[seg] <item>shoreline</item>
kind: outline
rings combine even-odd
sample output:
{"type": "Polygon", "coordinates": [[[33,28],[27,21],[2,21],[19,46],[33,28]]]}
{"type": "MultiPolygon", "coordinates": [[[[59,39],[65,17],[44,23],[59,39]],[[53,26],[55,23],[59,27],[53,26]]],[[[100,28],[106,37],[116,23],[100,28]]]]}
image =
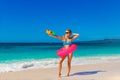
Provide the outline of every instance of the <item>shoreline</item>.
{"type": "Polygon", "coordinates": [[[58,68],[57,67],[53,68],[46,68],[42,69],[44,68],[40,69],[42,68],[36,69],[31,69],[22,71],[10,72],[4,72],[0,73],[0,79],[3,80],[120,80],[120,75],[119,77],[120,71],[119,66],[120,68],[120,62],[110,62],[106,63],[99,63],[93,64],[79,65],[75,65],[71,67],[71,73],[69,77],[66,77],[67,69],[66,65],[64,68],[63,66],[61,78],[58,78],[58,70],[57,72],[58,68]]]}
{"type": "MultiPolygon", "coordinates": [[[[35,60],[27,60],[17,61],[19,62],[14,61],[10,63],[4,63],[0,64],[0,72],[12,72],[21,71],[33,69],[42,69],[46,68],[44,69],[49,68],[57,68],[59,62],[59,58],[48,58],[50,59],[35,60]]],[[[71,65],[74,66],[80,65],[78,66],[87,65],[89,64],[90,65],[94,64],[92,65],[96,64],[107,63],[116,62],[120,62],[120,56],[107,56],[109,57],[103,56],[93,56],[91,57],[73,57],[71,65]]],[[[63,66],[66,67],[67,65],[67,58],[66,58],[63,63],[63,66]]]]}

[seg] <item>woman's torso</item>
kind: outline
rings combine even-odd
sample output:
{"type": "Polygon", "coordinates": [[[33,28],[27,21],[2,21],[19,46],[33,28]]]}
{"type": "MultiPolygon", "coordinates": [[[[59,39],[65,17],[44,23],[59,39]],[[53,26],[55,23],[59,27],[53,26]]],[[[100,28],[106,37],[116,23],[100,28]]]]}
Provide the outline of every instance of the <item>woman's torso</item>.
{"type": "Polygon", "coordinates": [[[70,36],[69,38],[64,37],[63,40],[63,44],[64,48],[67,48],[72,44],[70,36]]]}

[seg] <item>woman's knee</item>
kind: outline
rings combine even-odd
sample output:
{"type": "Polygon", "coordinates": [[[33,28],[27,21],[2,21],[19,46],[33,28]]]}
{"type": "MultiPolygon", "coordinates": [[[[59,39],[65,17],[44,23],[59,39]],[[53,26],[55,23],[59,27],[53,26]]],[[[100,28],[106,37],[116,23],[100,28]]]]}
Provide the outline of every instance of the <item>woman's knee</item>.
{"type": "Polygon", "coordinates": [[[71,60],[68,60],[68,64],[71,64],[71,60]]]}
{"type": "Polygon", "coordinates": [[[63,62],[65,58],[61,58],[63,59],[60,59],[59,64],[63,64],[61,63],[63,62]]]}
{"type": "Polygon", "coordinates": [[[62,64],[63,60],[61,60],[60,59],[59,64],[62,64]]]}

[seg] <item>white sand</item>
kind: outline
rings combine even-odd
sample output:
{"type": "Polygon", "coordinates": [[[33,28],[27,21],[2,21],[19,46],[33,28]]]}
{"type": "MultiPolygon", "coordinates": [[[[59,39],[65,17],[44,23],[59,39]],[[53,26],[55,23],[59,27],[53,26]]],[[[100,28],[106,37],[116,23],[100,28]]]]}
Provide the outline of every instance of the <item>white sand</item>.
{"type": "Polygon", "coordinates": [[[67,72],[67,67],[63,67],[62,72],[61,78],[58,78],[58,68],[53,68],[39,69],[35,69],[23,71],[12,72],[8,72],[0,73],[0,80],[120,80],[120,62],[112,62],[108,63],[100,63],[94,64],[82,65],[72,66],[71,71],[71,73],[69,77],[66,76],[67,72]]]}

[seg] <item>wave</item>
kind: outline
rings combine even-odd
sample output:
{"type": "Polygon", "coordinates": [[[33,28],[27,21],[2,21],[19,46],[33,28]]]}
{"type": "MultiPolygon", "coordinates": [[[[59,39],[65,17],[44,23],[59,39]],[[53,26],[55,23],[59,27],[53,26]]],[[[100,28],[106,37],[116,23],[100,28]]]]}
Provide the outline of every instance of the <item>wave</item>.
{"type": "MultiPolygon", "coordinates": [[[[57,67],[59,62],[59,59],[57,58],[51,58],[49,59],[35,60],[29,60],[15,61],[8,63],[9,62],[5,63],[1,63],[0,66],[0,72],[9,72],[13,71],[11,72],[18,71],[32,69],[40,68],[44,68],[57,67]]],[[[73,57],[72,61],[72,65],[78,65],[93,64],[107,62],[114,62],[119,61],[120,63],[120,56],[94,56],[92,57],[73,57]]],[[[63,66],[67,66],[67,57],[63,63],[63,66]]]]}

